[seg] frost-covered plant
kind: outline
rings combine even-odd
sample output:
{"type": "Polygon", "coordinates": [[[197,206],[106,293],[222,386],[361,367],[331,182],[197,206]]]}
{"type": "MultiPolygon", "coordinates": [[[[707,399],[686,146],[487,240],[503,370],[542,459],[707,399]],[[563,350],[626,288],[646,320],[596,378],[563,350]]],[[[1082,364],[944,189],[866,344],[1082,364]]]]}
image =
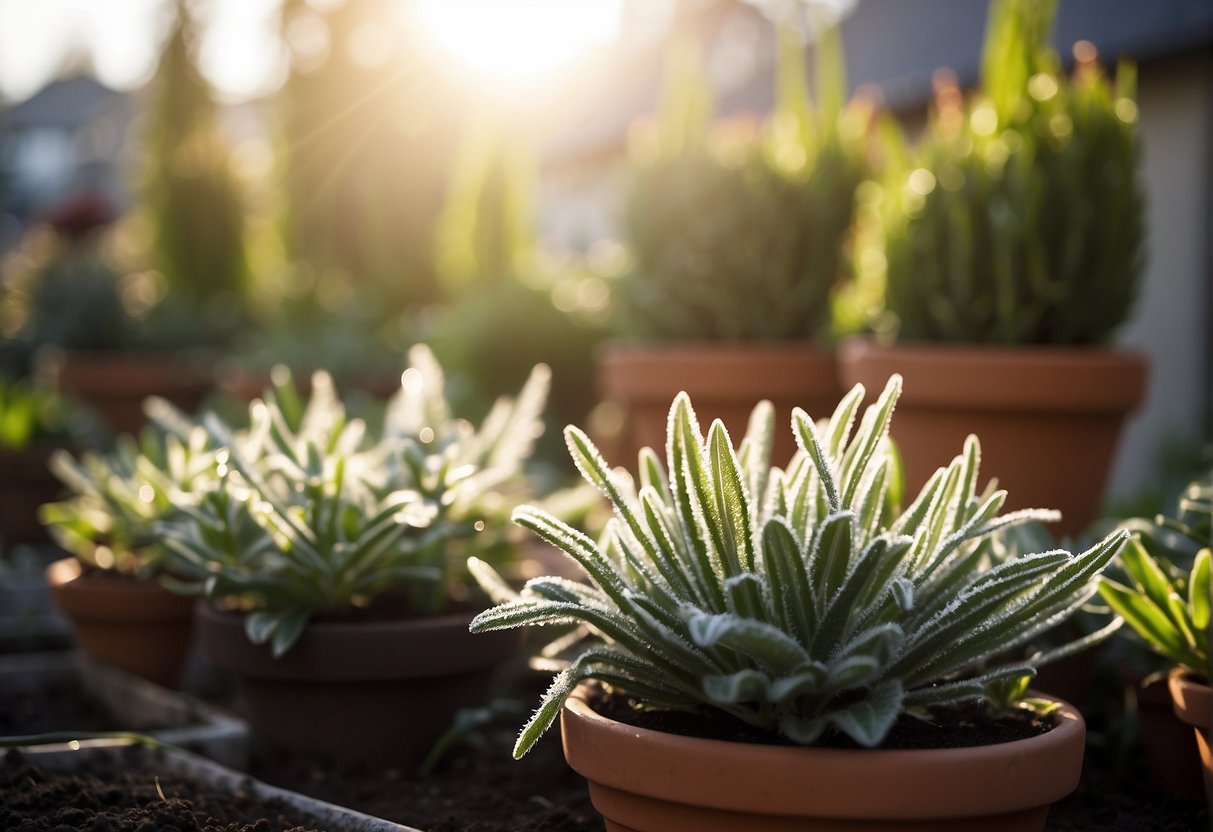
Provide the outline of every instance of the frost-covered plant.
{"type": "Polygon", "coordinates": [[[289,649],[315,614],[347,612],[368,605],[375,596],[393,588],[402,590],[411,613],[434,614],[460,589],[469,538],[478,533],[477,549],[490,544],[519,498],[522,465],[541,430],[540,416],[548,385],[547,367],[537,365],[516,400],[500,399],[478,429],[452,415],[445,398],[443,373],[427,348],[414,347],[398,393],[390,401],[381,431],[371,436],[365,421],[349,417],[327,373],[316,373],[310,400],[302,403],[286,382],[250,406],[250,428],[238,431],[211,414],[205,428],[222,454],[222,486],[161,527],[178,591],[224,600],[250,612],[245,628],[254,643],[270,642],[276,656],[289,649]]]}
{"type": "Polygon", "coordinates": [[[1174,517],[1159,516],[1154,521],[1136,520],[1125,525],[1137,534],[1128,542],[1120,563],[1131,586],[1103,577],[1099,591],[1104,599],[1154,651],[1168,660],[1203,676],[1209,674],[1209,641],[1210,607],[1213,590],[1210,547],[1213,543],[1211,520],[1213,516],[1213,473],[1191,483],[1181,496],[1174,517]]]}
{"type": "Polygon", "coordinates": [[[1126,533],[1115,533],[1077,557],[1061,550],[1021,555],[994,566],[986,559],[992,534],[1032,519],[1056,519],[1056,512],[1025,510],[999,516],[1005,491],[977,492],[979,445],[974,436],[948,467],[938,470],[904,513],[886,509],[886,496],[895,471],[887,430],[902,381],[896,375],[851,434],[864,389],[859,385],[844,398],[828,423],[817,425],[799,408],[792,414],[799,450],[785,472],[768,464],[774,413],[768,402],[757,406],[741,449],[736,452],[722,423],[714,422],[704,441],[687,395],[676,397],[670,413],[665,470],[652,450],[643,451],[639,491],[606,464],[582,431],[570,426],[564,433],[582,475],[609,496],[616,513],[599,543],[534,508],[516,510],[514,519],[564,551],[587,572],[589,583],[549,577],[532,579],[517,596],[483,564],[473,563],[474,573],[502,603],[475,618],[474,632],[537,624],[580,624],[598,640],[560,672],[516,742],[515,755],[522,756],[555,719],[564,700],[581,681],[594,678],[636,696],[648,706],[687,709],[711,707],[799,743],[812,743],[828,730],[840,731],[864,746],[878,746],[904,709],[1006,695],[1048,657],[1000,667],[996,659],[1065,619],[1096,592],[1098,576],[1120,547],[1126,533]]]}
{"type": "MultiPolygon", "coordinates": [[[[86,451],[78,460],[65,450],[56,451],[49,460],[50,469],[70,493],[64,500],[43,505],[38,515],[56,543],[92,567],[146,578],[162,570],[165,552],[156,525],[218,487],[218,452],[203,429],[196,427],[176,434],[154,424],[144,429],[138,440],[130,436],[120,436],[113,451],[106,453],[86,451]]],[[[151,414],[172,406],[152,398],[147,406],[151,414]]]]}

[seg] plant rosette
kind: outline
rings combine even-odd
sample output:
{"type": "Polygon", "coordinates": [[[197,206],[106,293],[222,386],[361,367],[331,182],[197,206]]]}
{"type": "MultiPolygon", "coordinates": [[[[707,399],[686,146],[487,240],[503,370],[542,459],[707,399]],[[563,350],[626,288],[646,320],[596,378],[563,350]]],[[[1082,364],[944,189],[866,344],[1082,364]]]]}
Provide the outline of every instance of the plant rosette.
{"type": "Polygon", "coordinates": [[[895,376],[859,419],[862,385],[847,393],[829,420],[817,424],[798,408],[791,420],[799,450],[785,470],[769,464],[775,418],[769,401],[755,407],[746,437],[736,451],[722,422],[715,421],[704,438],[688,397],[680,394],[671,407],[664,468],[653,451],[642,453],[639,482],[608,466],[582,431],[570,426],[564,434],[582,476],[610,498],[616,513],[597,541],[531,506],[516,510],[515,520],[561,550],[584,570],[588,582],[541,576],[515,593],[487,564],[471,561],[472,572],[499,604],[472,621],[476,632],[539,624],[578,625],[543,650],[537,664],[560,671],[516,742],[515,755],[522,756],[559,716],[564,721],[566,756],[592,779],[604,768],[601,806],[611,830],[739,829],[974,829],[1041,830],[1050,803],[1074,788],[1080,774],[1084,731],[1081,718],[1065,703],[1025,696],[1036,667],[1074,654],[1116,631],[1119,620],[1064,646],[1009,665],[1004,658],[1064,621],[1097,593],[1097,580],[1129,534],[1117,531],[1079,555],[1057,550],[994,557],[993,539],[1024,522],[1055,519],[1055,512],[1026,510],[1000,515],[1006,492],[977,488],[980,447],[974,436],[902,512],[896,499],[897,465],[887,433],[902,381],[895,376]],[[676,752],[650,750],[632,725],[615,725],[568,697],[590,678],[636,700],[639,711],[718,717],[772,745],[760,750],[745,743],[666,738],[692,749],[685,764],[690,772],[712,772],[704,807],[671,807],[695,799],[696,786],[653,786],[661,777],[621,754],[662,757],[676,752]],[[912,740],[903,753],[904,722],[969,720],[992,726],[998,713],[1022,715],[1026,707],[1041,736],[977,748],[962,735],[955,756],[912,740]],[[847,797],[809,787],[815,758],[858,772],[870,761],[877,781],[899,778],[909,792],[876,809],[869,787],[847,797]],[[964,771],[962,790],[917,787],[923,766],[937,772],[964,771]],[[903,774],[886,774],[883,760],[912,760],[918,752],[939,763],[915,763],[903,774]],[[982,771],[950,760],[1006,756],[982,771]],[[646,796],[656,813],[645,820],[627,791],[646,796]],[[953,798],[928,809],[926,792],[953,798]],[[747,780],[742,772],[755,766],[772,774],[747,780]],[[754,804],[774,807],[745,817],[737,813],[754,804]],[[796,759],[801,776],[777,776],[796,759]],[[709,749],[727,750],[713,769],[709,749]],[[895,731],[898,750],[881,748],[895,731]],[[789,784],[793,794],[778,794],[775,782],[789,784]],[[769,751],[779,763],[753,760],[769,751]],[[970,784],[990,776],[982,791],[970,784]],[[1008,776],[1024,788],[1007,789],[1008,776]]]}
{"type": "Polygon", "coordinates": [[[1104,600],[1156,654],[1175,664],[1167,680],[1174,711],[1179,720],[1193,727],[1203,769],[1206,797],[1213,804],[1213,757],[1210,753],[1209,731],[1213,718],[1213,693],[1208,684],[1211,607],[1213,603],[1213,554],[1209,547],[1211,527],[1213,523],[1213,472],[1190,483],[1181,494],[1174,514],[1149,520],[1134,518],[1123,525],[1135,532],[1125,548],[1120,562],[1127,584],[1106,577],[1101,580],[1100,592],[1104,600]]]}
{"type": "Polygon", "coordinates": [[[210,601],[200,605],[202,641],[212,660],[240,676],[256,744],[265,752],[306,752],[341,763],[418,763],[460,708],[482,700],[494,667],[517,648],[517,637],[476,644],[467,627],[478,602],[464,566],[470,550],[510,565],[513,552],[504,536],[508,514],[527,487],[521,468],[542,428],[539,420],[548,387],[548,369],[538,366],[515,399],[501,398],[478,429],[449,413],[443,373],[428,349],[416,346],[378,432],[372,436],[365,421],[349,418],[327,374],[315,374],[309,400],[301,401],[288,379],[250,406],[250,427],[238,431],[211,414],[205,425],[216,447],[225,449],[219,487],[190,509],[160,525],[175,589],[210,601]]]}
{"type": "MultiPolygon", "coordinates": [[[[147,427],[138,439],[123,435],[109,453],[85,452],[78,459],[62,449],[51,456],[49,468],[64,486],[64,499],[41,506],[38,516],[55,542],[75,557],[50,564],[46,574],[56,606],[69,618],[84,649],[96,657],[167,687],[175,687],[188,650],[193,604],[163,588],[164,552],[155,526],[218,486],[218,453],[200,427],[178,436],[159,424],[147,427]]],[[[181,416],[163,400],[149,399],[145,406],[153,420],[177,420],[181,416]]]]}

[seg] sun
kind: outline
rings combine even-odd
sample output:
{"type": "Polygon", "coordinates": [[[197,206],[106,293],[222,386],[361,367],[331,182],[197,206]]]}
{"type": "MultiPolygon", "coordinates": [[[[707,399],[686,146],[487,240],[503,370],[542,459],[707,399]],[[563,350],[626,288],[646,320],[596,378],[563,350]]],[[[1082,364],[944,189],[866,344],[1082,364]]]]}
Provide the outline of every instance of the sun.
{"type": "Polygon", "coordinates": [[[569,63],[588,48],[611,41],[617,36],[622,0],[419,0],[416,9],[420,22],[439,46],[482,73],[509,80],[521,80],[544,76],[569,63]]]}

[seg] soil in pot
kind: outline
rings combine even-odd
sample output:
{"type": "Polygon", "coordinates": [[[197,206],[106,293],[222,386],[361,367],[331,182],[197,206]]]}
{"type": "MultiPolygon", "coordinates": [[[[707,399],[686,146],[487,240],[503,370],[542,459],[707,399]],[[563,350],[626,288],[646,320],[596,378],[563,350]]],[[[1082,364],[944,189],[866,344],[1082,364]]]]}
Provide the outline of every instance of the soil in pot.
{"type": "Polygon", "coordinates": [[[47,772],[19,752],[9,751],[0,768],[0,829],[24,832],[162,832],[297,832],[316,827],[316,822],[279,803],[253,801],[247,793],[218,791],[188,779],[154,770],[118,767],[101,761],[86,773],[47,772]]]}

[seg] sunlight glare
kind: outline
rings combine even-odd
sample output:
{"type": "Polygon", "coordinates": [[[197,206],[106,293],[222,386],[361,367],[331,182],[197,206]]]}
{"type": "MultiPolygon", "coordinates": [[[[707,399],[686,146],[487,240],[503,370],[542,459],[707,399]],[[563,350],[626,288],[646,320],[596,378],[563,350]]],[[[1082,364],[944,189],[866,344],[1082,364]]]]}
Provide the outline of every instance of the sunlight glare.
{"type": "Polygon", "coordinates": [[[442,47],[479,71],[495,76],[518,80],[548,73],[568,62],[588,48],[610,42],[617,35],[622,0],[419,0],[417,11],[421,23],[442,47]]]}

